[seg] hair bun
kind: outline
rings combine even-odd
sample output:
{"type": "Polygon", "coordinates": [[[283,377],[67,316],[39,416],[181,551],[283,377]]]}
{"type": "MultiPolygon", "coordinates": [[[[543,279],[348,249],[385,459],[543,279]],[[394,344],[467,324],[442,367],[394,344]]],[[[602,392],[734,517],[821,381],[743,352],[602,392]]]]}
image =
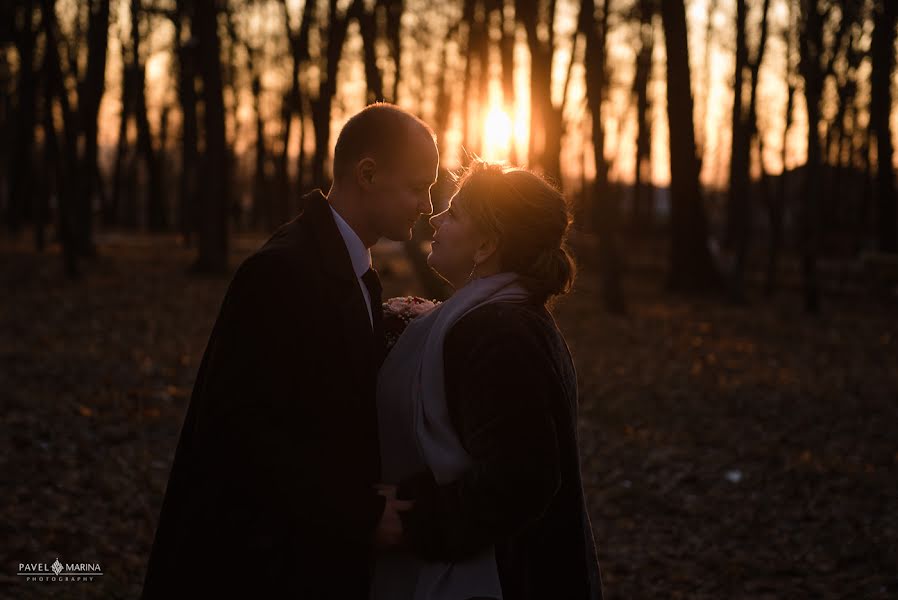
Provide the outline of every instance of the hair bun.
{"type": "Polygon", "coordinates": [[[576,272],[575,262],[566,248],[562,245],[544,250],[538,254],[528,272],[520,274],[528,280],[529,285],[537,294],[545,299],[567,293],[571,290],[576,272]]]}
{"type": "Polygon", "coordinates": [[[576,267],[565,242],[571,219],[568,203],[562,192],[542,177],[528,170],[475,160],[465,171],[459,182],[458,198],[462,199],[461,208],[481,230],[497,234],[500,241],[501,268],[518,274],[537,302],[544,303],[554,296],[569,292],[576,274],[576,267]]]}

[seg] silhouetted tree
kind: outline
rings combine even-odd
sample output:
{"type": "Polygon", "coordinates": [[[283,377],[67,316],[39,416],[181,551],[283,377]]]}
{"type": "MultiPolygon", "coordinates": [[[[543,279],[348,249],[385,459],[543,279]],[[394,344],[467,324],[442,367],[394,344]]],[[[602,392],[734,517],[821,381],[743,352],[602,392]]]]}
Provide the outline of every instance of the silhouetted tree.
{"type": "Polygon", "coordinates": [[[288,170],[289,146],[294,116],[296,116],[299,130],[299,145],[297,163],[297,196],[304,194],[304,160],[305,156],[304,141],[305,99],[301,91],[299,75],[301,65],[309,60],[309,33],[317,2],[309,1],[304,4],[299,27],[295,29],[291,26],[286,0],[282,0],[283,15],[289,50],[289,64],[290,82],[288,90],[282,100],[281,111],[283,126],[283,145],[276,159],[276,179],[278,183],[279,193],[283,200],[283,205],[277,204],[276,212],[283,206],[283,214],[278,216],[288,217],[287,210],[288,200],[290,196],[288,170]]]}
{"type": "MultiPolygon", "coordinates": [[[[530,56],[530,166],[539,165],[548,176],[560,182],[561,169],[560,162],[564,110],[575,52],[571,52],[571,60],[564,83],[561,104],[556,106],[553,102],[551,94],[555,46],[555,26],[556,0],[530,2],[517,0],[515,6],[515,13],[525,32],[530,56]]],[[[571,42],[574,49],[577,37],[571,42]]]]}
{"type": "Polygon", "coordinates": [[[98,122],[99,108],[105,89],[105,76],[107,57],[110,5],[109,0],[91,0],[86,4],[89,16],[87,65],[85,75],[78,87],[78,106],[84,142],[84,147],[80,170],[81,189],[78,198],[78,211],[82,216],[80,223],[83,230],[79,232],[79,250],[83,253],[91,255],[95,253],[92,231],[93,221],[93,197],[98,190],[102,192],[102,184],[98,164],[98,122]]]}
{"type": "Polygon", "coordinates": [[[750,200],[750,182],[751,150],[757,128],[756,109],[757,88],[760,66],[763,60],[766,44],[768,28],[767,24],[770,0],[763,0],[758,47],[754,58],[750,61],[746,37],[746,0],[736,0],[736,61],[732,118],[732,134],[729,199],[727,214],[727,243],[735,252],[735,259],[729,281],[731,294],[737,299],[743,299],[743,280],[751,234],[753,213],[750,200]],[[747,82],[749,93],[748,105],[744,107],[743,92],[747,82]]]}
{"type": "Polygon", "coordinates": [[[618,246],[618,208],[608,189],[607,180],[608,167],[604,155],[605,138],[602,112],[606,83],[606,38],[608,26],[608,0],[602,3],[600,16],[596,17],[596,6],[594,0],[583,0],[580,9],[579,29],[586,38],[584,60],[587,100],[592,119],[592,140],[596,175],[592,188],[592,211],[594,228],[599,238],[598,259],[603,305],[610,312],[620,314],[625,312],[625,304],[621,287],[622,262],[618,246]]]}
{"type": "Polygon", "coordinates": [[[849,0],[843,4],[839,28],[829,49],[824,40],[824,23],[829,17],[834,5],[830,4],[826,7],[824,16],[819,0],[801,0],[799,16],[799,49],[800,53],[799,70],[804,81],[804,94],[809,125],[807,129],[807,159],[804,182],[800,205],[801,216],[800,233],[801,266],[805,309],[810,313],[817,313],[820,309],[820,297],[817,270],[817,261],[820,243],[820,200],[822,196],[822,147],[818,125],[821,118],[820,104],[825,78],[831,74],[837,53],[835,49],[840,46],[850,24],[850,14],[846,11],[853,3],[849,0]]]}
{"type": "Polygon", "coordinates": [[[216,0],[197,0],[194,4],[193,25],[199,43],[198,54],[199,73],[202,78],[204,152],[202,158],[203,186],[201,193],[202,207],[199,229],[198,257],[194,266],[196,271],[206,273],[221,273],[227,268],[228,248],[228,154],[225,135],[225,118],[220,54],[221,48],[217,27],[218,8],[216,0]]]}
{"type": "Polygon", "coordinates": [[[651,224],[654,212],[653,201],[653,183],[651,177],[651,150],[652,134],[649,110],[649,96],[648,92],[652,69],[655,31],[653,21],[657,8],[655,0],[640,0],[637,6],[640,20],[639,31],[639,48],[636,59],[636,65],[633,85],[636,98],[636,108],[637,130],[632,211],[633,224],[638,228],[645,228],[651,224]]]}
{"type": "MultiPolygon", "coordinates": [[[[58,199],[57,217],[59,238],[62,244],[66,274],[71,278],[79,277],[80,273],[78,265],[79,247],[77,236],[79,230],[83,230],[77,220],[86,216],[77,212],[75,201],[78,188],[77,117],[70,101],[70,97],[65,85],[60,61],[59,44],[60,39],[55,9],[49,0],[41,0],[41,15],[45,41],[44,58],[42,71],[47,92],[45,108],[49,115],[55,101],[59,103],[62,120],[62,132],[61,151],[53,152],[57,159],[56,188],[58,199]]],[[[55,133],[55,126],[50,119],[46,124],[45,131],[53,130],[53,138],[57,137],[55,133]]]]}
{"type": "Polygon", "coordinates": [[[782,33],[786,40],[786,55],[785,80],[787,88],[787,99],[785,111],[785,123],[782,136],[780,156],[782,164],[782,172],[777,181],[776,194],[767,195],[768,201],[767,205],[770,235],[766,276],[765,290],[768,295],[772,294],[776,289],[778,284],[777,276],[780,253],[784,236],[784,214],[786,201],[787,161],[788,134],[793,122],[793,113],[796,88],[796,68],[794,55],[796,42],[795,20],[795,10],[794,3],[790,3],[789,10],[788,24],[782,33]]]}
{"type": "Polygon", "coordinates": [[[319,74],[319,83],[316,96],[311,98],[312,116],[315,138],[315,152],[312,163],[312,186],[326,190],[330,188],[330,181],[325,172],[325,163],[330,153],[330,137],[332,104],[337,91],[337,71],[347,32],[350,17],[348,13],[339,11],[337,0],[328,0],[328,22],[326,27],[319,25],[319,39],[327,40],[318,64],[319,74]]]}
{"type": "Polygon", "coordinates": [[[196,80],[198,39],[192,33],[193,29],[190,24],[193,5],[186,0],[178,0],[174,11],[171,16],[175,30],[174,50],[177,61],[177,83],[178,99],[182,117],[181,136],[181,163],[178,188],[178,211],[181,231],[185,244],[189,245],[192,232],[196,232],[199,225],[198,206],[198,133],[196,80]],[[183,40],[185,25],[192,34],[188,39],[183,40]]]}
{"type": "Polygon", "coordinates": [[[720,283],[719,275],[713,262],[707,245],[708,227],[701,195],[693,123],[693,102],[691,92],[685,8],[683,0],[665,0],[660,4],[667,57],[667,105],[670,136],[671,206],[671,237],[670,270],[668,284],[671,289],[683,291],[699,291],[717,288],[720,283]]]}
{"type": "Polygon", "coordinates": [[[873,61],[873,66],[871,78],[872,92],[870,112],[871,120],[870,125],[876,137],[877,159],[877,168],[876,179],[878,194],[878,243],[880,251],[893,253],[898,252],[898,232],[896,232],[896,203],[895,176],[893,164],[893,149],[889,122],[892,107],[891,80],[895,63],[895,32],[898,19],[898,5],[895,1],[874,2],[874,28],[871,52],[873,61]]]}
{"type": "Polygon", "coordinates": [[[144,161],[146,167],[148,190],[146,209],[146,219],[148,228],[152,231],[162,231],[167,225],[166,211],[162,191],[160,163],[153,141],[147,114],[145,65],[140,56],[140,22],[142,14],[140,7],[140,0],[131,0],[130,6],[131,22],[131,35],[130,60],[131,78],[128,82],[133,86],[132,95],[133,102],[130,107],[134,111],[130,114],[135,120],[137,132],[137,148],[144,161]]]}
{"type": "Polygon", "coordinates": [[[19,57],[19,65],[16,89],[15,118],[13,122],[13,133],[9,167],[10,191],[7,213],[7,222],[10,229],[15,232],[19,231],[33,194],[32,158],[36,115],[35,109],[37,81],[34,65],[37,32],[33,23],[34,8],[33,1],[22,2],[10,16],[14,17],[16,25],[14,33],[15,44],[19,57]]]}

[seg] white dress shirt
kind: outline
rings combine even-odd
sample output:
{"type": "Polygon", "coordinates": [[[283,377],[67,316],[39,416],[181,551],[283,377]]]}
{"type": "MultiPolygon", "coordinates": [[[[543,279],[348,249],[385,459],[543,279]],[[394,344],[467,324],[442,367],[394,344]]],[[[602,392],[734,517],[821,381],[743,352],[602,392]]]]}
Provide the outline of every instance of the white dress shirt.
{"type": "Polygon", "coordinates": [[[351,227],[339,214],[332,206],[329,206],[338,229],[343,239],[349,254],[354,272],[356,276],[368,310],[369,321],[373,329],[373,319],[370,294],[361,277],[371,268],[372,262],[370,251],[351,227]]]}

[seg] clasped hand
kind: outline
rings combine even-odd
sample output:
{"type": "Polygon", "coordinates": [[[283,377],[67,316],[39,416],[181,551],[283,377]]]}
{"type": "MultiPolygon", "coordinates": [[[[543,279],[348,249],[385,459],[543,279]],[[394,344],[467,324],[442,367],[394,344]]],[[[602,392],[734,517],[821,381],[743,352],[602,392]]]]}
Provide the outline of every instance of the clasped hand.
{"type": "Polygon", "coordinates": [[[397,548],[402,542],[403,530],[399,513],[410,510],[414,505],[414,500],[400,500],[396,498],[397,490],[396,485],[378,483],[373,486],[378,494],[385,496],[386,501],[383,513],[374,534],[374,544],[376,548],[381,549],[397,548]]]}

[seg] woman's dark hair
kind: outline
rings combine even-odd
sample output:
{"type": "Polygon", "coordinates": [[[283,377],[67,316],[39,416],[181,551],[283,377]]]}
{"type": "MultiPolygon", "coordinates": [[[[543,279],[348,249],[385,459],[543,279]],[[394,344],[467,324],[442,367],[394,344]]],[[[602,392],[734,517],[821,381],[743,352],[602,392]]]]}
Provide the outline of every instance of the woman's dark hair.
{"type": "Polygon", "coordinates": [[[536,301],[544,303],[553,297],[570,292],[576,273],[576,265],[568,250],[566,240],[571,218],[568,204],[562,193],[545,179],[528,170],[476,159],[457,177],[458,191],[453,201],[453,207],[469,216],[476,227],[485,233],[498,236],[501,270],[517,273],[536,301]]]}

